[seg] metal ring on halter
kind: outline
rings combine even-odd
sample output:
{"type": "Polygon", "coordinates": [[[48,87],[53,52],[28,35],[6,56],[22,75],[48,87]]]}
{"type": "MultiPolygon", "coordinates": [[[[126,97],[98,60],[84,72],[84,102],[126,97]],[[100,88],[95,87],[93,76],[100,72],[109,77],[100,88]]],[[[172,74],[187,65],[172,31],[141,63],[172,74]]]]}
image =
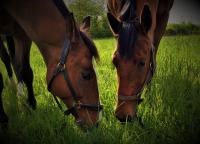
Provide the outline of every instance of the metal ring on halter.
{"type": "Polygon", "coordinates": [[[57,68],[62,67],[64,70],[66,66],[64,65],[66,64],[61,64],[60,61],[57,65],[57,68]]]}

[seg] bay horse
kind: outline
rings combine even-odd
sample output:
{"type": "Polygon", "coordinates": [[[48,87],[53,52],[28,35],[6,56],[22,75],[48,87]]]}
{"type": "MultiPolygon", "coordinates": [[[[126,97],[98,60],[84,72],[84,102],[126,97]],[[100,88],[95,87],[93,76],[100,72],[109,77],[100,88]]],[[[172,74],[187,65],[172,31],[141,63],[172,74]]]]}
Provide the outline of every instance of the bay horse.
{"type": "Polygon", "coordinates": [[[137,117],[137,112],[138,104],[142,101],[141,94],[144,88],[151,80],[155,71],[156,65],[156,55],[160,41],[165,31],[167,24],[170,10],[173,4],[173,0],[108,0],[107,4],[108,10],[107,15],[111,29],[114,35],[117,39],[117,47],[114,53],[113,58],[113,63],[117,69],[118,81],[118,100],[117,107],[115,111],[115,115],[121,122],[130,121],[137,117]]]}
{"type": "MultiPolygon", "coordinates": [[[[62,0],[53,1],[45,0],[42,1],[38,0],[28,0],[30,1],[22,0],[18,1],[12,0],[3,0],[1,3],[1,8],[7,12],[17,23],[22,28],[13,30],[20,31],[15,34],[21,34],[25,37],[36,43],[41,53],[47,68],[46,81],[47,79],[48,89],[54,96],[59,107],[61,108],[59,102],[56,97],[57,95],[62,100],[69,109],[63,112],[66,115],[72,114],[75,118],[76,124],[84,128],[95,126],[99,121],[99,115],[102,109],[100,103],[96,76],[92,62],[93,57],[98,59],[98,53],[93,41],[89,38],[87,33],[90,27],[90,18],[88,17],[84,20],[79,29],[76,24],[73,14],[69,12],[62,0]]],[[[22,51],[22,47],[19,47],[19,49],[15,51],[16,53],[22,51]]],[[[8,27],[6,33],[10,30],[8,27]]]]}

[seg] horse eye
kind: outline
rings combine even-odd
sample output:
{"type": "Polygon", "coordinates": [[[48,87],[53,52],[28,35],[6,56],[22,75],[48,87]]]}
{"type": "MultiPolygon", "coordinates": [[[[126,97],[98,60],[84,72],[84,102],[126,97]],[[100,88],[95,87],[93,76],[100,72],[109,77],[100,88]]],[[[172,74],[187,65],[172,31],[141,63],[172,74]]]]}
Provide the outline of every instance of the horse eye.
{"type": "Polygon", "coordinates": [[[83,79],[86,80],[90,80],[92,77],[92,73],[90,71],[86,71],[81,73],[83,79]]]}
{"type": "Polygon", "coordinates": [[[143,60],[139,62],[138,65],[140,67],[144,67],[145,65],[145,61],[143,60]]]}

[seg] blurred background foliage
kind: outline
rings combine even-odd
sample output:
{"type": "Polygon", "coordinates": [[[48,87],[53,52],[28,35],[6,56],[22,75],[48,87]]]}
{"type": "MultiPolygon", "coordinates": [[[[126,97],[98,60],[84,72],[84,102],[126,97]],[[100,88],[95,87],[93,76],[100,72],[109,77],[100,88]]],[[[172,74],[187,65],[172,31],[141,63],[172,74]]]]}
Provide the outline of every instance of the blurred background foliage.
{"type": "MultiPolygon", "coordinates": [[[[109,27],[109,26],[106,14],[107,13],[106,0],[65,0],[66,3],[68,7],[74,14],[78,23],[81,23],[84,17],[89,15],[92,17],[91,22],[91,34],[93,38],[99,38],[112,37],[112,33],[109,27]]],[[[196,25],[191,23],[187,23],[183,22],[184,23],[176,24],[168,24],[167,29],[165,35],[169,35],[167,36],[174,35],[185,35],[196,34],[200,34],[200,25],[196,25]]]]}

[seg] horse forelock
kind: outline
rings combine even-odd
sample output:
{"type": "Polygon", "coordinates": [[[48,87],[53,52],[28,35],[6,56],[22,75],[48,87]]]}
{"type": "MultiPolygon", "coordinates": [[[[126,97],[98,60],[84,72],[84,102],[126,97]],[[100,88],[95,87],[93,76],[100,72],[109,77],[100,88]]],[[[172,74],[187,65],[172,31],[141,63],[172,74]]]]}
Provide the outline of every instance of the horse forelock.
{"type": "Polygon", "coordinates": [[[64,18],[66,21],[68,17],[70,13],[70,12],[65,4],[63,0],[53,0],[53,1],[55,5],[58,9],[64,18]]]}
{"type": "Polygon", "coordinates": [[[134,52],[135,44],[137,40],[138,35],[138,31],[136,27],[135,23],[131,23],[123,22],[122,25],[121,32],[120,30],[118,41],[118,48],[120,56],[128,58],[132,57],[132,56],[134,52]]]}

